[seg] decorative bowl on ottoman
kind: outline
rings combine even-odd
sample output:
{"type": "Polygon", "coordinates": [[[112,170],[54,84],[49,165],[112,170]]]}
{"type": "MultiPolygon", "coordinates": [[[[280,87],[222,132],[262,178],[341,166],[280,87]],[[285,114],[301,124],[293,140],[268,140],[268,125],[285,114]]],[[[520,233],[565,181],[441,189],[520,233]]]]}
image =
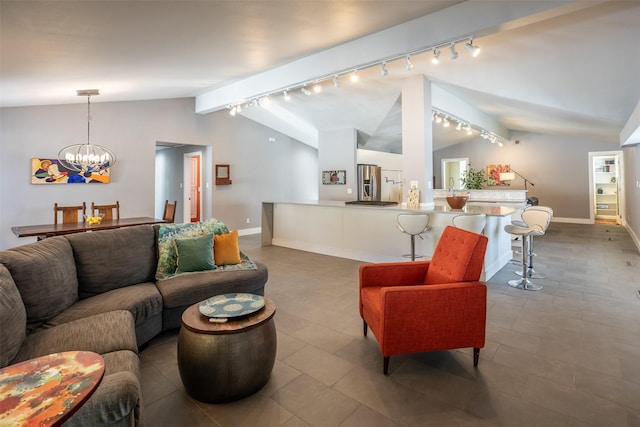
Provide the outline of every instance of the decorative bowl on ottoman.
{"type": "Polygon", "coordinates": [[[465,205],[468,199],[468,196],[449,196],[446,198],[447,202],[452,209],[462,209],[465,205]]]}

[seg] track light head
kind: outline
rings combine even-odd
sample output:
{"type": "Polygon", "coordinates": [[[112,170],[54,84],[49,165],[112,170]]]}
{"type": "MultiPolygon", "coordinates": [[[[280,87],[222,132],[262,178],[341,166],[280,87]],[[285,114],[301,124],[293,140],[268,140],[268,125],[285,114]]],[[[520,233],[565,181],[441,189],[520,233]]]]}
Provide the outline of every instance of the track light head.
{"type": "Polygon", "coordinates": [[[437,64],[440,62],[439,59],[440,53],[441,53],[439,49],[434,49],[433,52],[433,56],[431,61],[433,64],[437,64]]]}
{"type": "Polygon", "coordinates": [[[455,43],[452,43],[450,46],[450,59],[453,60],[457,59],[459,55],[455,48],[455,43]]]}
{"type": "Polygon", "coordinates": [[[271,99],[269,95],[263,97],[258,100],[260,106],[263,107],[268,107],[271,103],[271,99]]]}
{"type": "Polygon", "coordinates": [[[289,93],[288,90],[284,90],[283,92],[283,96],[286,101],[288,101],[292,98],[291,97],[289,93]]]}
{"type": "Polygon", "coordinates": [[[311,93],[306,87],[302,87],[301,90],[301,91],[303,94],[308,96],[312,94],[311,93]]]}
{"type": "Polygon", "coordinates": [[[386,67],[386,61],[385,61],[380,64],[381,71],[381,75],[384,77],[386,77],[388,74],[388,69],[386,67]]]}
{"type": "Polygon", "coordinates": [[[320,93],[322,91],[322,87],[319,82],[317,83],[315,83],[313,87],[313,91],[316,93],[320,93]]]}
{"type": "Polygon", "coordinates": [[[335,88],[339,88],[341,87],[341,83],[337,74],[333,78],[333,83],[335,88]]]}
{"type": "Polygon", "coordinates": [[[234,105],[234,107],[231,107],[229,113],[231,116],[235,116],[237,111],[237,109],[234,105]]]}
{"type": "Polygon", "coordinates": [[[473,45],[473,38],[471,38],[468,42],[464,44],[465,49],[470,52],[473,57],[477,57],[480,53],[480,47],[476,46],[473,45]]]}
{"type": "Polygon", "coordinates": [[[354,70],[350,78],[353,83],[354,81],[354,83],[359,81],[359,78],[357,70],[354,70]]]}
{"type": "Polygon", "coordinates": [[[445,127],[449,127],[450,126],[450,122],[449,122],[448,118],[445,117],[443,122],[443,126],[445,127]]]}
{"type": "Polygon", "coordinates": [[[409,55],[407,55],[405,60],[406,64],[406,69],[409,70],[413,69],[414,67],[414,65],[411,60],[411,56],[409,55]]]}

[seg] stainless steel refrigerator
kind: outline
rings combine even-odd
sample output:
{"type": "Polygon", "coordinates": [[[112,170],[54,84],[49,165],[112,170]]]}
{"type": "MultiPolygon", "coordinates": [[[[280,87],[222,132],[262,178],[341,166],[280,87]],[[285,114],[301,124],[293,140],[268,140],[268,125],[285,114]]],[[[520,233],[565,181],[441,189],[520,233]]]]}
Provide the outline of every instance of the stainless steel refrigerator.
{"type": "Polygon", "coordinates": [[[381,167],[376,165],[362,164],[357,164],[358,184],[358,201],[381,201],[381,167]]]}

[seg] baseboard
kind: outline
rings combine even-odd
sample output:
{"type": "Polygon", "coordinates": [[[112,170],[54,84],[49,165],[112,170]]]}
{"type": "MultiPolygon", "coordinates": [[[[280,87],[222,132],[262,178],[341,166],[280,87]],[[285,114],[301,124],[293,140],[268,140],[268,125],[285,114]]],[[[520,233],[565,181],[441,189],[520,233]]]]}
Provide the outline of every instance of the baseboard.
{"type": "Polygon", "coordinates": [[[261,232],[261,227],[255,227],[257,228],[241,229],[238,230],[238,235],[241,236],[249,235],[260,234],[261,232]]]}
{"type": "Polygon", "coordinates": [[[624,225],[627,230],[632,238],[639,252],[640,252],[640,240],[631,227],[629,227],[629,225],[625,223],[625,225],[624,225]]]}
{"type": "Polygon", "coordinates": [[[552,221],[550,222],[566,223],[583,224],[593,224],[593,223],[590,219],[582,218],[571,218],[553,217],[552,221]]]}

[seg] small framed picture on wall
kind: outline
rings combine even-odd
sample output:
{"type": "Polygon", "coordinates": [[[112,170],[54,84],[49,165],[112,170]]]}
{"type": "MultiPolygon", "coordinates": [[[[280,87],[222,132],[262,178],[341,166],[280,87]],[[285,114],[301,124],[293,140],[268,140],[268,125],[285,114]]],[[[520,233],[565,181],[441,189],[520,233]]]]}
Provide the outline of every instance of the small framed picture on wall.
{"type": "Polygon", "coordinates": [[[346,170],[334,170],[330,171],[322,171],[322,185],[346,185],[346,170]]]}

